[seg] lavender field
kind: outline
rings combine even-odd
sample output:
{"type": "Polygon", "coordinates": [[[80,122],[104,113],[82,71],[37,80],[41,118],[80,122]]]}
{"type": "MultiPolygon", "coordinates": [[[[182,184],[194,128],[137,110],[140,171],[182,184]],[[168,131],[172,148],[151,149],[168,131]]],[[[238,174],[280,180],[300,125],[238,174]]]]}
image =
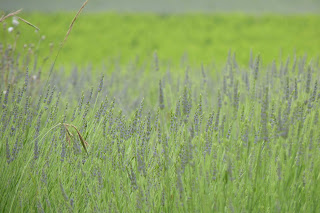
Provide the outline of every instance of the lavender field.
{"type": "MultiPolygon", "coordinates": [[[[55,65],[54,59],[60,60],[59,50],[44,58],[40,45],[47,38],[41,37],[33,44],[28,43],[22,48],[18,48],[24,38],[7,28],[15,23],[10,19],[5,20],[0,45],[0,189],[0,212],[319,212],[320,182],[320,123],[319,118],[320,96],[318,85],[320,78],[319,57],[307,53],[275,56],[274,62],[264,63],[263,53],[248,52],[247,64],[237,61],[237,53],[230,50],[224,60],[217,63],[191,63],[186,56],[171,64],[161,59],[155,50],[152,56],[143,59],[135,58],[125,63],[116,57],[99,66],[55,65]],[[8,37],[15,35],[14,39],[8,37]]],[[[25,23],[18,19],[20,25],[25,23]]]]}

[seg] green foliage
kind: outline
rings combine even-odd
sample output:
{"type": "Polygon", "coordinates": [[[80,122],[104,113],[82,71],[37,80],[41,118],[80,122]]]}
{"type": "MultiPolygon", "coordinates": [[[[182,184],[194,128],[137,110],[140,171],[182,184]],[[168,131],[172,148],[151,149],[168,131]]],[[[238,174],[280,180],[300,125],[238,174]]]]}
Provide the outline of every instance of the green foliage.
{"type": "MultiPolygon", "coordinates": [[[[11,43],[7,36],[0,53],[0,165],[0,212],[11,212],[170,212],[319,212],[320,184],[319,180],[320,166],[320,145],[319,118],[320,96],[318,86],[320,66],[319,59],[296,55],[286,58],[282,57],[270,64],[264,64],[264,56],[272,53],[267,50],[256,56],[252,53],[245,66],[241,64],[233,53],[229,52],[222,69],[210,64],[201,66],[201,60],[183,59],[181,64],[166,64],[161,59],[161,54],[176,60],[169,50],[162,52],[161,48],[151,57],[125,63],[118,60],[109,60],[104,68],[94,71],[92,67],[79,67],[55,69],[49,80],[46,74],[48,70],[41,59],[45,54],[41,46],[48,40],[40,40],[41,45],[22,50],[11,43]]],[[[77,24],[69,38],[70,46],[77,36],[77,24]]],[[[58,57],[64,62],[71,63],[65,52],[58,57]]],[[[77,46],[72,56],[79,57],[77,46]]],[[[88,49],[90,55],[97,53],[88,49]]]]}
{"type": "MultiPolygon", "coordinates": [[[[320,17],[316,15],[269,15],[217,14],[213,15],[207,14],[175,14],[169,15],[106,13],[88,13],[82,15],[78,20],[58,60],[58,64],[71,68],[73,64],[84,65],[91,63],[96,67],[100,68],[101,63],[116,59],[124,63],[135,60],[137,55],[140,63],[146,63],[156,50],[160,60],[177,64],[184,58],[188,58],[189,63],[196,65],[200,63],[215,63],[220,66],[225,62],[229,49],[237,53],[238,64],[247,65],[250,49],[255,53],[260,52],[265,64],[269,63],[280,55],[284,58],[295,53],[300,56],[306,53],[311,57],[319,55],[320,38],[320,17]]],[[[14,32],[20,31],[20,38],[17,43],[17,47],[20,51],[24,44],[35,43],[35,47],[41,35],[45,35],[46,39],[38,46],[41,53],[41,60],[49,55],[49,44],[53,42],[55,50],[63,39],[75,13],[32,13],[23,15],[28,20],[33,23],[41,29],[37,35],[33,29],[22,24],[10,35],[5,31],[1,31],[1,38],[12,41],[14,32]]],[[[6,27],[12,26],[9,21],[6,27]]]]}

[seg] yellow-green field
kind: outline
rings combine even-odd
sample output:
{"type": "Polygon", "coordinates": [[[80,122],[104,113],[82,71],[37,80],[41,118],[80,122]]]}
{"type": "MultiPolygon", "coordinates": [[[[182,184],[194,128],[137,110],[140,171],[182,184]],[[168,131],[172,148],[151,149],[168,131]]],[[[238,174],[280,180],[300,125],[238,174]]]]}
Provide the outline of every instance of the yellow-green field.
{"type": "MultiPolygon", "coordinates": [[[[190,64],[209,63],[224,64],[229,50],[236,52],[238,62],[243,65],[248,65],[250,49],[255,54],[260,53],[266,65],[274,59],[278,60],[281,55],[284,59],[289,55],[297,54],[297,56],[303,56],[306,52],[310,58],[317,57],[319,53],[320,41],[320,16],[314,15],[267,15],[219,14],[212,15],[204,14],[185,14],[167,15],[108,13],[89,13],[80,15],[59,57],[57,64],[68,66],[73,64],[84,65],[91,63],[96,67],[111,59],[119,58],[121,62],[127,62],[139,56],[140,61],[151,58],[156,50],[161,61],[179,63],[182,58],[187,56],[190,64]]],[[[54,46],[53,53],[55,54],[59,43],[63,40],[74,14],[75,13],[51,13],[47,14],[41,13],[24,14],[23,17],[40,28],[40,33],[35,33],[33,28],[22,23],[10,34],[6,31],[11,24],[11,18],[0,34],[2,40],[12,40],[16,32],[20,31],[20,37],[17,41],[17,47],[21,49],[25,43],[35,43],[36,47],[41,35],[46,35],[45,41],[41,41],[39,48],[40,57],[47,57],[50,49],[48,45],[52,42],[54,46]]]]}

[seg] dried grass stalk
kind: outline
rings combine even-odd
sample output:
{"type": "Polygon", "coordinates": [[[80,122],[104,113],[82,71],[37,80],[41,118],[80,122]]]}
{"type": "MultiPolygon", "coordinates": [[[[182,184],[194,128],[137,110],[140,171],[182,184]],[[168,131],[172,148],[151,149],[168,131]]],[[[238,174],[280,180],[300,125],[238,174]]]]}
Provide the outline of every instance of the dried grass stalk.
{"type": "Polygon", "coordinates": [[[38,30],[39,32],[40,29],[36,26],[24,19],[20,17],[16,17],[27,24],[32,27],[38,30]]]}
{"type": "Polygon", "coordinates": [[[74,18],[73,19],[71,23],[64,39],[61,45],[62,47],[63,45],[67,39],[71,31],[76,20],[82,11],[84,7],[85,7],[89,0],[86,0],[81,7],[74,18]]]}
{"type": "MultiPolygon", "coordinates": [[[[0,22],[2,22],[8,18],[12,16],[16,16],[18,14],[23,10],[21,9],[18,10],[10,13],[5,16],[6,15],[2,15],[0,19],[0,22]]],[[[30,26],[31,26],[39,31],[40,30],[39,28],[28,21],[18,16],[16,17],[21,20],[23,22],[29,25],[30,26]]]]}
{"type": "Polygon", "coordinates": [[[23,10],[21,9],[18,10],[14,12],[12,12],[6,15],[7,16],[3,15],[1,16],[0,21],[1,22],[2,22],[6,19],[12,16],[14,16],[18,14],[23,10]]]}
{"type": "Polygon", "coordinates": [[[66,136],[67,142],[68,140],[70,145],[70,140],[72,136],[73,138],[73,136],[67,127],[69,126],[73,127],[76,131],[83,147],[87,154],[88,154],[87,147],[89,144],[85,141],[80,132],[77,128],[77,127],[72,124],[67,124],[65,123],[63,124],[65,128],[67,133],[66,133],[67,135],[66,136]]]}
{"type": "Polygon", "coordinates": [[[52,65],[51,67],[47,81],[47,83],[52,73],[57,59],[63,46],[67,39],[69,35],[70,34],[74,24],[76,20],[82,11],[84,7],[85,7],[89,0],[86,0],[81,7],[73,19],[69,27],[64,39],[61,43],[59,48],[52,65]]]}
{"type": "Polygon", "coordinates": [[[66,130],[66,141],[68,141],[70,146],[71,146],[71,137],[73,137],[72,133],[71,133],[67,127],[67,125],[65,124],[63,124],[66,130]]]}

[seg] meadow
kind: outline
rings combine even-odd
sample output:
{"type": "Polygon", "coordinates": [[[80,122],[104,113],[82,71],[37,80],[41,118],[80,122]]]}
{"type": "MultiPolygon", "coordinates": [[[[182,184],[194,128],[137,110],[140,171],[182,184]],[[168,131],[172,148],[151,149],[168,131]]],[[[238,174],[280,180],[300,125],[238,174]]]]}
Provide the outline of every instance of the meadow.
{"type": "Polygon", "coordinates": [[[72,18],[71,14],[29,14],[23,17],[41,28],[37,34],[32,27],[20,23],[17,29],[7,32],[12,20],[7,21],[1,32],[0,65],[0,157],[0,211],[5,212],[318,212],[320,192],[320,147],[319,116],[320,96],[318,84],[320,78],[319,51],[319,16],[288,16],[198,15],[163,16],[149,15],[85,14],[80,17],[61,52],[50,76],[50,66],[57,51],[57,44],[62,41],[72,18]],[[50,50],[50,42],[55,43],[50,50]]]}
{"type": "MultiPolygon", "coordinates": [[[[302,56],[306,54],[311,58],[319,56],[320,36],[320,15],[273,15],[217,14],[153,14],[143,13],[139,14],[121,13],[85,13],[80,16],[61,53],[57,62],[59,66],[67,67],[69,71],[74,65],[81,66],[91,66],[100,69],[102,64],[117,61],[122,65],[138,59],[141,64],[151,60],[155,51],[163,64],[179,65],[183,58],[187,58],[190,65],[197,66],[202,63],[209,64],[224,65],[230,49],[236,53],[238,63],[242,65],[248,65],[251,49],[255,55],[260,53],[263,63],[267,64],[282,57],[281,61],[290,55],[302,56]]],[[[50,56],[51,50],[55,52],[66,33],[74,14],[70,13],[36,13],[26,14],[22,16],[40,28],[38,33],[27,25],[20,25],[10,35],[5,30],[1,32],[0,36],[12,44],[16,38],[16,33],[20,32],[19,37],[24,39],[17,39],[16,48],[22,50],[25,44],[34,44],[41,53],[39,61],[50,56]],[[40,40],[42,36],[46,36],[44,40],[40,40]]],[[[9,22],[7,27],[11,26],[9,22]]]]}

